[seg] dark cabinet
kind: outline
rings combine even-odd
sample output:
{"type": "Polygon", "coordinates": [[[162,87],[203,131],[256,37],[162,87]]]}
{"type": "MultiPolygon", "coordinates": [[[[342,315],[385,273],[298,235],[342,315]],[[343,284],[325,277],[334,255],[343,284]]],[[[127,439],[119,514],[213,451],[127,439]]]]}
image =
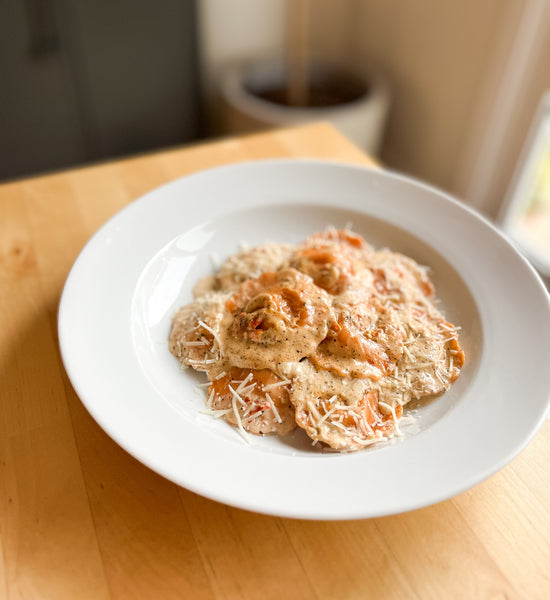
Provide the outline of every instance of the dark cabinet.
{"type": "Polygon", "coordinates": [[[197,19],[195,2],[188,0],[161,0],[154,2],[138,0],[0,0],[0,180],[192,141],[201,135],[197,43],[197,19]]]}

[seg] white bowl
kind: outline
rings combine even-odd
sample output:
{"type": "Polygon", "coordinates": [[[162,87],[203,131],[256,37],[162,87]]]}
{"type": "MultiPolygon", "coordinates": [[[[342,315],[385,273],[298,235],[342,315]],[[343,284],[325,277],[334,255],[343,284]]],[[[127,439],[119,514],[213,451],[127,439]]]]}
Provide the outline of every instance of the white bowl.
{"type": "Polygon", "coordinates": [[[198,493],[234,506],[275,515],[321,519],[347,519],[386,515],[432,504],[471,488],[504,466],[526,446],[548,413],[550,382],[550,299],[533,268],[491,224],[437,189],[389,172],[315,161],[283,160],[239,164],[205,171],[170,183],[143,196],[116,215],[97,232],[79,256],[68,277],[59,308],[59,339],[64,365],[79,397],[100,426],[131,454],[163,476],[198,493]],[[181,371],[168,350],[167,340],[173,311],[191,298],[191,288],[196,279],[212,270],[212,255],[222,258],[236,251],[242,239],[252,245],[268,240],[296,242],[330,224],[341,227],[351,221],[355,230],[376,246],[389,246],[429,266],[443,309],[452,322],[462,327],[461,339],[467,362],[457,382],[439,399],[417,410],[416,420],[396,442],[345,455],[318,451],[301,431],[288,437],[256,437],[248,446],[230,425],[202,414],[203,399],[194,392],[199,376],[181,371]]]}

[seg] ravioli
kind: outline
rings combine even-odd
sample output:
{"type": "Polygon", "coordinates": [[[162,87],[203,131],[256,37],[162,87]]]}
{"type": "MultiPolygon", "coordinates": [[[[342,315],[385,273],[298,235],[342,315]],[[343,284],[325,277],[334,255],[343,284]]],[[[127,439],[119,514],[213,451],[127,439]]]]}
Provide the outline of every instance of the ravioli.
{"type": "Polygon", "coordinates": [[[399,434],[399,421],[411,400],[443,394],[458,377],[466,359],[459,342],[459,328],[448,322],[435,305],[435,291],[426,269],[409,257],[386,249],[376,250],[353,231],[331,229],[313,234],[297,246],[269,243],[233,255],[222,264],[217,273],[196,283],[193,302],[180,308],[174,317],[169,338],[169,349],[182,365],[205,373],[208,379],[207,410],[234,426],[248,439],[247,435],[285,435],[299,426],[316,445],[338,451],[356,451],[399,434]]]}

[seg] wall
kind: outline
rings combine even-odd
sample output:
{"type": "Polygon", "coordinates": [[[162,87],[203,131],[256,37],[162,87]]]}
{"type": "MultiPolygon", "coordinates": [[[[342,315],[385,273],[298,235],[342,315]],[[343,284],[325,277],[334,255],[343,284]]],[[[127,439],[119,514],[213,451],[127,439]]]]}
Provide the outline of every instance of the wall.
{"type": "MultiPolygon", "coordinates": [[[[390,166],[430,182],[462,198],[494,217],[507,187],[542,88],[550,86],[550,73],[539,70],[539,80],[526,81],[521,68],[512,74],[510,64],[527,62],[534,56],[543,64],[547,55],[516,41],[527,12],[538,13],[540,20],[546,0],[461,0],[418,0],[411,2],[400,0],[348,0],[338,7],[331,3],[319,3],[315,43],[318,53],[327,50],[358,69],[381,71],[392,89],[393,102],[381,155],[383,161],[390,166]],[[333,33],[327,46],[322,34],[338,19],[348,22],[347,30],[336,38],[333,33]],[[493,116],[498,105],[499,115],[493,116]]],[[[532,38],[535,34],[530,23],[523,34],[532,38]]]]}
{"type": "MultiPolygon", "coordinates": [[[[550,70],[547,65],[550,48],[550,2],[545,0],[344,0],[310,0],[312,18],[310,43],[312,54],[353,66],[360,71],[382,73],[391,87],[393,100],[381,155],[382,160],[390,167],[428,181],[462,198],[491,216],[495,216],[505,194],[541,93],[550,87],[550,70]]],[[[202,0],[203,56],[207,98],[215,98],[218,74],[228,61],[284,51],[285,3],[280,0],[202,0]]]]}
{"type": "Polygon", "coordinates": [[[352,19],[354,26],[352,54],[359,69],[362,63],[372,63],[386,74],[393,92],[393,103],[382,158],[397,169],[408,172],[455,192],[455,168],[461,156],[461,149],[468,136],[468,129],[490,68],[492,54],[500,32],[506,25],[506,12],[512,4],[497,0],[463,0],[459,2],[444,0],[416,0],[412,2],[389,2],[381,0],[364,0],[357,5],[357,15],[352,19]]]}
{"type": "Polygon", "coordinates": [[[496,216],[542,90],[550,86],[550,72],[543,67],[547,59],[543,41],[550,31],[550,26],[533,31],[535,24],[549,22],[544,10],[546,0],[420,0],[345,0],[344,4],[319,3],[315,15],[316,25],[314,42],[317,52],[327,52],[358,69],[379,71],[385,75],[392,90],[393,102],[381,155],[382,160],[391,167],[428,181],[462,198],[491,216],[496,216]],[[541,63],[536,76],[524,77],[530,63],[541,63]],[[542,38],[529,48],[518,36],[529,39],[542,38]],[[330,27],[336,19],[347,23],[347,29],[330,27]],[[322,32],[333,30],[326,43],[322,32]]]}
{"type": "Polygon", "coordinates": [[[500,77],[493,86],[486,86],[485,102],[479,102],[477,120],[470,131],[479,131],[477,145],[475,138],[471,148],[465,147],[465,154],[474,165],[462,170],[466,180],[464,194],[469,203],[483,210],[490,216],[496,217],[507,195],[512,178],[519,164],[524,144],[540,101],[544,93],[550,89],[550,72],[548,60],[550,53],[550,3],[546,0],[526,0],[518,19],[513,24],[514,34],[508,46],[508,51],[500,59],[500,77]]]}

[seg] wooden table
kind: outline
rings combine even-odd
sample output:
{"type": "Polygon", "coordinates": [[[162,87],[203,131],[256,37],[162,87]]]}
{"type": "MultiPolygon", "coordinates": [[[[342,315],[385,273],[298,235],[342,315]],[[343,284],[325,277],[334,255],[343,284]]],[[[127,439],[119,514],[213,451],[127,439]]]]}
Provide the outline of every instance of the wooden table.
{"type": "Polygon", "coordinates": [[[235,599],[494,598],[550,598],[550,484],[550,424],[548,420],[529,447],[507,467],[478,487],[440,504],[398,516],[347,522],[316,522],[266,517],[206,500],[163,479],[128,455],[96,425],[76,396],[61,365],[57,341],[56,310],[66,275],[84,244],[105,220],[143,193],[171,179],[220,164],[271,157],[317,157],[367,165],[373,162],[328,125],[320,124],[182,148],[0,185],[0,598],[69,600],[100,599],[235,599]]]}

